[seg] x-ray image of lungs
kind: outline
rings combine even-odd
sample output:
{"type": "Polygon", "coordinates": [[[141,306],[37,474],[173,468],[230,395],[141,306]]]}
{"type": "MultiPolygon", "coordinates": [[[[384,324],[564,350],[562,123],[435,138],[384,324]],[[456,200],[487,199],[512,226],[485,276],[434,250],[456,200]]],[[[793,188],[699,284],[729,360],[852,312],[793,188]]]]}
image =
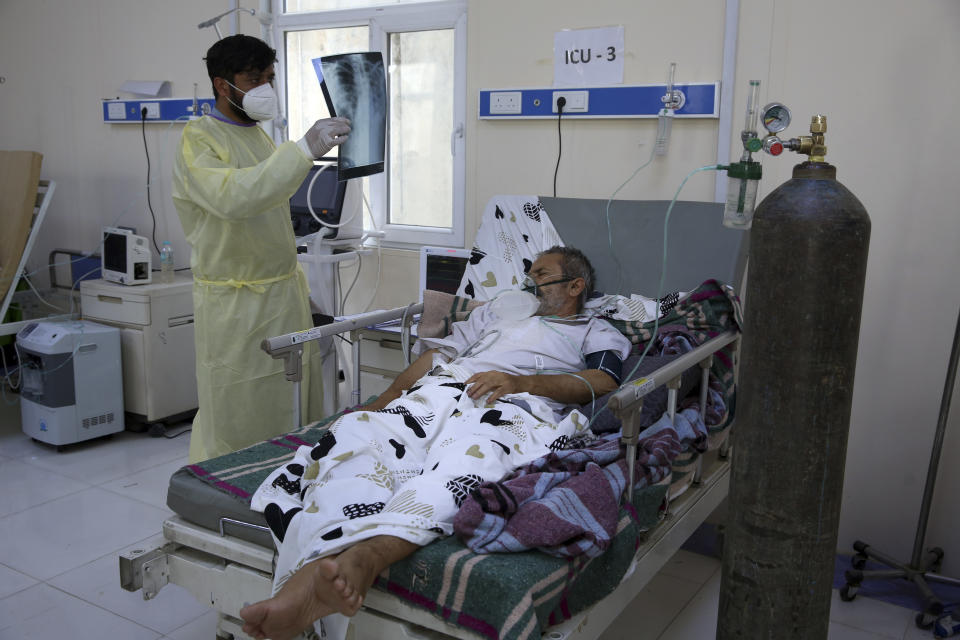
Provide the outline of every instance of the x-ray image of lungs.
{"type": "Polygon", "coordinates": [[[321,80],[321,87],[331,115],[345,117],[351,120],[351,132],[339,149],[338,177],[340,181],[378,173],[384,171],[387,99],[383,59],[380,52],[365,52],[325,56],[313,61],[321,80]]]}

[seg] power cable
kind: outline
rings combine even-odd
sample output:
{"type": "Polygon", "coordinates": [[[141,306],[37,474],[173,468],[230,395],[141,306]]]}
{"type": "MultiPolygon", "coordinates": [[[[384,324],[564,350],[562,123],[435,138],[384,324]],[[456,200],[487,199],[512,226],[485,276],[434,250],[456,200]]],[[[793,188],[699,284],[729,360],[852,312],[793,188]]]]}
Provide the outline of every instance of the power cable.
{"type": "Polygon", "coordinates": [[[553,197],[557,197],[557,190],[556,185],[559,166],[562,153],[562,138],[561,127],[562,111],[563,107],[566,103],[565,97],[561,96],[557,98],[558,120],[558,154],[553,183],[553,197]]]}
{"type": "Polygon", "coordinates": [[[159,255],[160,249],[156,240],[156,229],[157,223],[155,214],[152,207],[150,189],[150,177],[151,169],[150,158],[145,133],[145,124],[147,112],[147,107],[141,108],[141,116],[142,134],[147,164],[147,178],[146,191],[148,206],[151,216],[153,224],[151,235],[154,247],[159,255]]]}

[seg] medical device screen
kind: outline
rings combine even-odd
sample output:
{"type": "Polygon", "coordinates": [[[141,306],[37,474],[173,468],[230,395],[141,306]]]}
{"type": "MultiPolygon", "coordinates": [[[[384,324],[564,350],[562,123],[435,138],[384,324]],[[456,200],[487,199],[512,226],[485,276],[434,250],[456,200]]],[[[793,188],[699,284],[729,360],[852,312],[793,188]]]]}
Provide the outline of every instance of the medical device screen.
{"type": "Polygon", "coordinates": [[[104,232],[103,257],[103,266],[109,270],[124,273],[127,271],[127,236],[124,234],[104,232]]]}
{"type": "Polygon", "coordinates": [[[323,222],[333,225],[339,224],[347,182],[338,182],[337,174],[332,165],[316,165],[311,168],[302,184],[290,199],[291,220],[296,237],[301,237],[319,231],[322,225],[311,215],[308,205],[308,196],[314,212],[323,222]]]}
{"type": "Polygon", "coordinates": [[[323,93],[331,115],[345,117],[351,120],[351,132],[339,149],[338,179],[342,181],[384,171],[387,99],[383,60],[380,52],[364,52],[325,56],[313,61],[320,80],[323,93]]]}
{"type": "Polygon", "coordinates": [[[427,263],[426,268],[426,280],[424,288],[437,291],[453,294],[457,292],[469,258],[434,254],[426,256],[427,263]]]}

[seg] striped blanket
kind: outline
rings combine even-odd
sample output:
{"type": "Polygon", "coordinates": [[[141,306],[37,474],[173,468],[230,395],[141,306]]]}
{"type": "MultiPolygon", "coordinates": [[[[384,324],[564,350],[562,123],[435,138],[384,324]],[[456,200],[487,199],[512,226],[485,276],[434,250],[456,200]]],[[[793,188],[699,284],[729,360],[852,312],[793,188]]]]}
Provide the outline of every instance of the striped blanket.
{"type": "MultiPolygon", "coordinates": [[[[608,549],[615,534],[620,509],[619,501],[627,487],[628,468],[619,433],[606,434],[584,448],[556,451],[517,470],[501,481],[481,484],[461,506],[454,521],[455,533],[473,550],[479,553],[512,552],[537,549],[558,557],[599,556],[608,549]]],[[[706,442],[706,428],[697,408],[688,408],[678,413],[673,424],[667,414],[645,430],[639,443],[634,482],[635,489],[653,485],[670,477],[672,462],[682,449],[706,442]]]]}
{"type": "MultiPolygon", "coordinates": [[[[657,339],[677,333],[689,336],[698,344],[702,344],[711,338],[732,329],[739,331],[743,325],[741,304],[739,298],[731,287],[716,280],[711,279],[705,281],[676,304],[668,313],[661,317],[656,327],[657,339]]],[[[710,449],[715,448],[726,436],[726,430],[734,416],[735,405],[734,354],[737,343],[733,343],[716,353],[712,363],[710,388],[722,393],[726,413],[723,420],[712,422],[708,420],[708,432],[711,438],[710,449]]],[[[655,322],[630,322],[608,318],[608,321],[636,345],[636,349],[643,350],[654,335],[655,322]]]]}
{"type": "Polygon", "coordinates": [[[536,551],[505,554],[475,554],[455,537],[448,537],[422,548],[403,562],[394,565],[377,579],[375,586],[416,606],[427,610],[449,622],[491,639],[524,640],[540,638],[545,628],[562,622],[590,606],[616,589],[626,572],[641,541],[641,533],[657,524],[666,489],[664,485],[656,485],[635,492],[633,503],[620,510],[611,544],[605,553],[593,558],[583,555],[572,558],[558,558],[536,551]]]}

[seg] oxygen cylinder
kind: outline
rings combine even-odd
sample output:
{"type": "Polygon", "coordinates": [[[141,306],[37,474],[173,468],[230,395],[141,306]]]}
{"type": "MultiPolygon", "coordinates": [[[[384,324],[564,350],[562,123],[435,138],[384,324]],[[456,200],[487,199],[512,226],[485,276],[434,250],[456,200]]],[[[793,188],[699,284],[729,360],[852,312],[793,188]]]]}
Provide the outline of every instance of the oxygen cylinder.
{"type": "Polygon", "coordinates": [[[768,195],[756,209],[751,232],[749,264],[736,425],[732,433],[733,454],[727,526],[725,532],[717,639],[827,639],[831,593],[870,230],[869,216],[860,201],[836,179],[836,167],[822,161],[807,161],[795,166],[792,178],[768,195]]]}

